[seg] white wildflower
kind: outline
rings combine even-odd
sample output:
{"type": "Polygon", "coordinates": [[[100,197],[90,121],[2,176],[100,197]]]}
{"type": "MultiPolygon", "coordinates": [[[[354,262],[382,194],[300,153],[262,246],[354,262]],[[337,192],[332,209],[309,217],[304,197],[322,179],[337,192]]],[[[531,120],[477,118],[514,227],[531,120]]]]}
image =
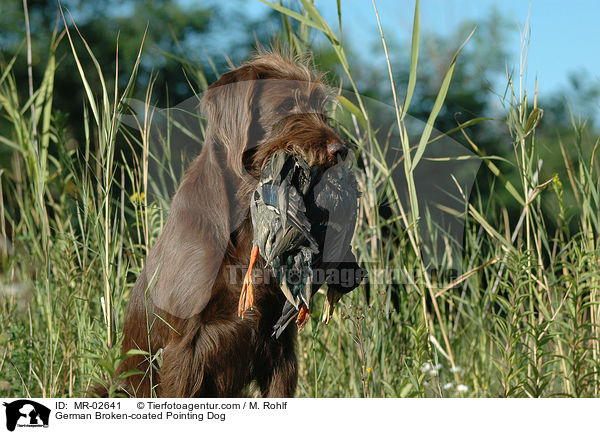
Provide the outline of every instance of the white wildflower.
{"type": "Polygon", "coordinates": [[[457,391],[460,392],[468,392],[469,388],[467,385],[462,384],[458,384],[456,388],[457,391]]]}
{"type": "Polygon", "coordinates": [[[422,373],[424,373],[430,371],[432,369],[432,365],[429,363],[424,363],[426,364],[422,365],[420,369],[422,373]]]}
{"type": "Polygon", "coordinates": [[[453,383],[449,382],[450,383],[446,383],[443,387],[444,390],[448,390],[452,388],[453,387],[453,383]]]}

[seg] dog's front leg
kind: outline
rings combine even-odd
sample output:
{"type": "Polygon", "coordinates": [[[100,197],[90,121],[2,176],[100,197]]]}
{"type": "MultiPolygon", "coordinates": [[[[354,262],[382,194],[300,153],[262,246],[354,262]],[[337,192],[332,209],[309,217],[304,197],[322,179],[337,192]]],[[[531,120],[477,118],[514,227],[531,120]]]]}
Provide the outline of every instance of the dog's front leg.
{"type": "Polygon", "coordinates": [[[294,397],[297,385],[297,362],[294,354],[293,360],[287,360],[275,368],[268,382],[268,386],[264,388],[261,387],[261,391],[264,397],[280,398],[289,397],[294,397]]]}
{"type": "Polygon", "coordinates": [[[271,338],[269,361],[266,365],[266,369],[260,370],[257,374],[257,381],[263,397],[272,397],[276,398],[289,397],[294,397],[296,389],[298,377],[297,368],[297,359],[295,351],[296,329],[291,327],[278,339],[271,338]]]}
{"type": "Polygon", "coordinates": [[[163,361],[160,378],[159,393],[159,397],[192,397],[201,386],[203,381],[204,372],[201,355],[197,354],[194,347],[188,343],[182,342],[172,342],[163,349],[163,361]]]}

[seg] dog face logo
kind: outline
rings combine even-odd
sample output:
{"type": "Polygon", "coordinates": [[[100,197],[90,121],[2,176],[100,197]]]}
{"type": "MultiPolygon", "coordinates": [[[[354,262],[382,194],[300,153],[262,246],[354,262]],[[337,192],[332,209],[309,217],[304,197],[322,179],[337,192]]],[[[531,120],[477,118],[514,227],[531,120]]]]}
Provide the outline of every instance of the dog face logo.
{"type": "Polygon", "coordinates": [[[6,426],[9,431],[14,431],[16,426],[23,427],[48,427],[50,414],[51,410],[43,405],[31,400],[21,399],[23,400],[17,400],[10,403],[2,403],[6,408],[6,426]]]}

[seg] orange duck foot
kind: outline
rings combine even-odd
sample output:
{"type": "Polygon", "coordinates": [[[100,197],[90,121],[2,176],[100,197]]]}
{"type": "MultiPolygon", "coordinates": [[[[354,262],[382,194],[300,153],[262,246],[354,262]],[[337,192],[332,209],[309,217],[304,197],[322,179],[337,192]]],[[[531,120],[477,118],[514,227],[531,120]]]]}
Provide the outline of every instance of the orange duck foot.
{"type": "Polygon", "coordinates": [[[238,304],[238,316],[244,318],[246,311],[253,308],[254,302],[254,292],[252,280],[252,273],[255,262],[256,262],[259,250],[258,247],[253,247],[251,253],[250,262],[243,283],[238,304]]]}
{"type": "Polygon", "coordinates": [[[302,305],[298,314],[296,324],[297,322],[298,329],[300,329],[305,325],[309,318],[310,314],[310,312],[306,304],[302,304],[302,305]]]}

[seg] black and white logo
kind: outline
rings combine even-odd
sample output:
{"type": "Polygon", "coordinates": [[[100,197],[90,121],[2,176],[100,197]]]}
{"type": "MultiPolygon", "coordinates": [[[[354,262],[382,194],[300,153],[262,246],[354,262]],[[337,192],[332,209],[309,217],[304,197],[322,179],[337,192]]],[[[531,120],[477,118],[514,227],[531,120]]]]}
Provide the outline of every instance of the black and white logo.
{"type": "Polygon", "coordinates": [[[16,427],[25,427],[29,428],[36,427],[48,427],[51,410],[43,405],[31,400],[22,399],[8,403],[4,403],[6,414],[6,426],[9,431],[14,431],[16,427]]]}

